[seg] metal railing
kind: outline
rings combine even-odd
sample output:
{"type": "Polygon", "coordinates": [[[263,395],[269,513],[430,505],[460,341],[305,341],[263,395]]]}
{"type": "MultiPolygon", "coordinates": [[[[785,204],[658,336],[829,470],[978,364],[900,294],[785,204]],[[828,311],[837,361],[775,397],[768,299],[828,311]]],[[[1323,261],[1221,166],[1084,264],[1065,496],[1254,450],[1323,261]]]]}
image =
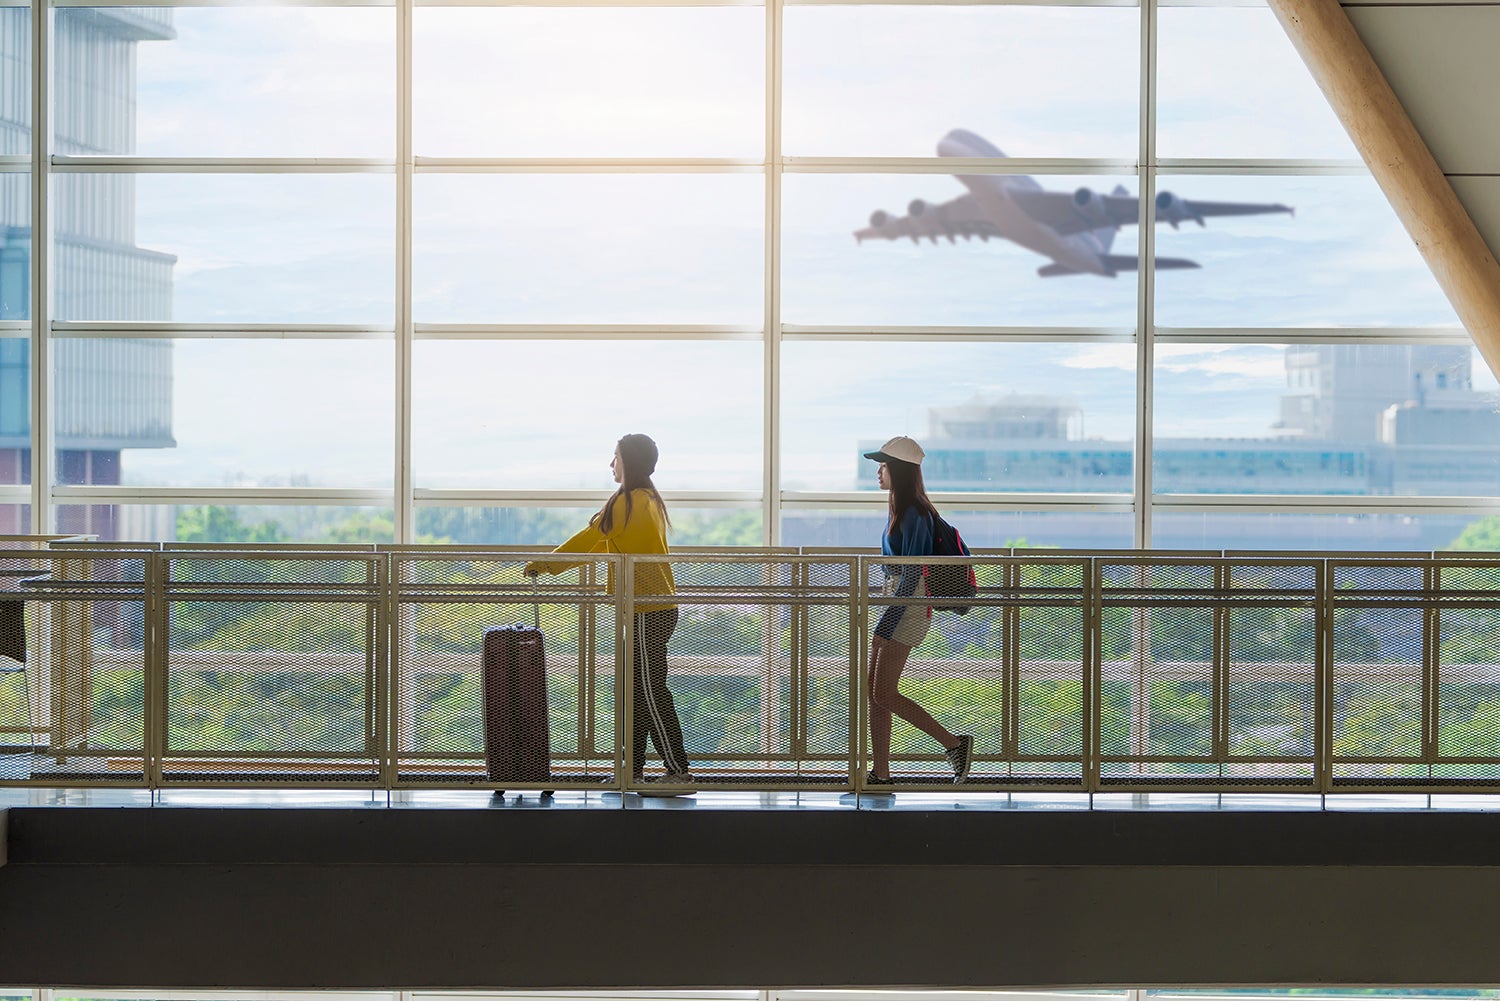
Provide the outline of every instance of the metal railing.
{"type": "MultiPolygon", "coordinates": [[[[0,780],[5,785],[567,789],[632,790],[658,779],[663,768],[645,736],[666,726],[636,641],[647,610],[675,609],[665,680],[696,789],[863,791],[868,741],[870,629],[887,606],[906,606],[932,623],[903,672],[900,688],[954,732],[974,735],[976,755],[964,791],[1500,792],[1500,555],[1411,555],[996,551],[968,558],[979,584],[963,615],[933,597],[898,598],[881,591],[885,568],[945,562],[822,550],[685,551],[667,556],[579,555],[556,575],[526,576],[526,564],[552,553],[453,547],[145,546],[56,541],[0,544],[0,638],[21,636],[25,651],[0,648],[0,780]],[[513,623],[540,625],[546,648],[539,679],[504,696],[538,709],[530,722],[495,723],[494,739],[539,745],[544,773],[510,771],[485,759],[485,630],[513,623]],[[669,599],[661,583],[668,569],[676,583],[669,599]]],[[[897,719],[891,749],[896,790],[954,790],[940,745],[897,719]]]]}

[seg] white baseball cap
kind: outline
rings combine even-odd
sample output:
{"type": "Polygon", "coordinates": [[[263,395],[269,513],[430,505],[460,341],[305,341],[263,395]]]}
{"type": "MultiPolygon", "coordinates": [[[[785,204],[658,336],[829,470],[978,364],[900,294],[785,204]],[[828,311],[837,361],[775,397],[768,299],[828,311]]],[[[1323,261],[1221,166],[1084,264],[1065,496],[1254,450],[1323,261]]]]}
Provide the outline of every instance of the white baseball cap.
{"type": "Polygon", "coordinates": [[[905,436],[896,436],[884,443],[878,451],[864,453],[864,457],[881,462],[900,461],[920,466],[925,456],[925,452],[915,440],[905,436]]]}

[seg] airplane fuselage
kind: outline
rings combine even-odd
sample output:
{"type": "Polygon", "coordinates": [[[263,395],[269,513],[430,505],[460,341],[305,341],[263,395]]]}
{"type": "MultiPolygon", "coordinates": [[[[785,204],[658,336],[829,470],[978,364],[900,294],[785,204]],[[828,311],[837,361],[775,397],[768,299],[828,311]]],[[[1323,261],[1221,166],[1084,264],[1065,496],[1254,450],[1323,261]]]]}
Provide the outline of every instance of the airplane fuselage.
{"type": "MultiPolygon", "coordinates": [[[[957,179],[972,193],[988,219],[996,228],[1000,236],[1073,270],[1112,278],[1116,272],[1105,266],[1102,256],[1107,250],[1092,231],[1063,236],[1051,227],[1032,218],[1009,196],[1012,189],[1042,190],[1036,179],[1026,175],[975,175],[957,174],[957,179]]],[[[984,139],[964,130],[953,130],[938,143],[939,155],[945,157],[986,158],[1004,158],[1002,152],[984,139]]]]}

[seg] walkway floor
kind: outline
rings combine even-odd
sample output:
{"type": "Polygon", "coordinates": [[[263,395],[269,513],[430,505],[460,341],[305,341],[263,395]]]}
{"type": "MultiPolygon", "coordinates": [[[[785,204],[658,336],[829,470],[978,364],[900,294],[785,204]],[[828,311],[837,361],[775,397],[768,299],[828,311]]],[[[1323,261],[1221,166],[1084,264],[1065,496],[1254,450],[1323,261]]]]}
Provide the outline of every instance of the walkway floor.
{"type": "Polygon", "coordinates": [[[500,799],[483,790],[428,791],[197,789],[174,788],[165,790],[32,788],[0,788],[0,806],[97,807],[307,808],[597,810],[703,810],[1034,811],[1377,811],[1500,812],[1500,795],[1286,795],[1162,793],[1138,794],[1026,793],[907,792],[879,795],[821,792],[712,791],[680,798],[648,798],[633,794],[563,790],[545,799],[535,792],[509,793],[500,799]]]}

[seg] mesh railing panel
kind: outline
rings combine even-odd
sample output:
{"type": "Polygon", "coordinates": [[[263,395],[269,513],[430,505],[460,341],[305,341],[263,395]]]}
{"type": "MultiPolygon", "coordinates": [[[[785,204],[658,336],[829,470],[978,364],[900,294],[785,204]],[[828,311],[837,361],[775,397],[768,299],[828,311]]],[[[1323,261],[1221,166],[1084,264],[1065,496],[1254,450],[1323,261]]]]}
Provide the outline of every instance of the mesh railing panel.
{"type": "Polygon", "coordinates": [[[835,605],[806,607],[805,641],[806,661],[805,680],[800,687],[804,770],[837,772],[841,776],[847,772],[851,745],[851,698],[850,647],[853,640],[850,609],[835,605]]]}
{"type": "Polygon", "coordinates": [[[1233,558],[1156,560],[1099,560],[1099,755],[1101,782],[1109,788],[1311,786],[1316,774],[1316,709],[1319,686],[1320,568],[1316,562],[1233,558]]]}
{"type": "Polygon", "coordinates": [[[1445,596],[1461,596],[1500,601],[1500,565],[1492,562],[1478,563],[1464,562],[1460,563],[1441,563],[1435,568],[1438,575],[1438,589],[1445,596]]]}
{"type": "Polygon", "coordinates": [[[1099,684],[1098,747],[1101,780],[1107,784],[1138,783],[1148,786],[1202,776],[1213,752],[1214,646],[1214,616],[1203,600],[1211,596],[1218,577],[1213,563],[1149,561],[1102,561],[1097,568],[1100,607],[1098,637],[1099,684]]]}
{"type": "Polygon", "coordinates": [[[1431,782],[1429,734],[1432,709],[1428,695],[1430,625],[1425,604],[1431,580],[1430,565],[1417,560],[1333,562],[1331,566],[1333,659],[1328,666],[1330,697],[1330,774],[1333,785],[1380,787],[1431,782]]]}
{"type": "Polygon", "coordinates": [[[1332,570],[1333,587],[1336,592],[1365,593],[1372,596],[1384,593],[1419,595],[1425,586],[1424,569],[1421,564],[1391,561],[1376,563],[1334,563],[1332,570]]]}
{"type": "Polygon", "coordinates": [[[166,661],[162,721],[162,781],[227,785],[242,782],[371,784],[378,780],[383,730],[380,707],[383,694],[377,658],[378,612],[381,600],[376,560],[327,555],[300,558],[233,553],[195,556],[164,556],[166,661]]]}
{"type": "Polygon", "coordinates": [[[69,553],[29,551],[25,548],[0,552],[0,599],[6,619],[0,627],[5,649],[0,657],[0,757],[0,781],[42,781],[49,784],[137,784],[145,780],[147,755],[145,689],[147,674],[146,633],[144,626],[146,558],[128,552],[75,549],[69,553]]]}
{"type": "Polygon", "coordinates": [[[338,603],[189,601],[168,603],[171,651],[167,679],[166,750],[168,754],[372,755],[370,651],[371,615],[367,606],[338,603]]]}
{"type": "Polygon", "coordinates": [[[1420,608],[1336,609],[1333,621],[1335,661],[1332,665],[1332,752],[1335,760],[1346,758],[1417,758],[1423,754],[1424,710],[1423,652],[1424,616],[1420,608]]]}
{"type": "Polygon", "coordinates": [[[1071,785],[1084,781],[1087,749],[1087,700],[1093,690],[1087,610],[1090,581],[1090,565],[1080,560],[1016,561],[1012,565],[1010,578],[1015,604],[1003,611],[1009,627],[1010,657],[1015,666],[1009,698],[1015,709],[1005,752],[1012,758],[1003,768],[1011,781],[1071,785]]]}
{"type": "Polygon", "coordinates": [[[557,571],[534,578],[524,573],[528,563],[544,554],[479,555],[462,558],[430,554],[397,556],[393,565],[396,595],[393,629],[393,726],[396,781],[404,786],[480,784],[499,789],[596,788],[614,781],[614,738],[615,608],[609,591],[615,563],[586,557],[584,564],[548,566],[557,571]]]}
{"type": "Polygon", "coordinates": [[[1500,758],[1500,608],[1463,608],[1439,612],[1438,676],[1436,714],[1437,756],[1444,758],[1500,758]]]}
{"type": "Polygon", "coordinates": [[[1225,777],[1244,783],[1262,782],[1277,787],[1310,786],[1316,775],[1320,616],[1318,564],[1265,562],[1229,563],[1224,574],[1229,588],[1223,622],[1227,640],[1223,687],[1225,777]]]}
{"type": "Polygon", "coordinates": [[[1249,598],[1265,595],[1288,595],[1303,599],[1315,599],[1318,586],[1319,566],[1310,563],[1228,562],[1226,568],[1228,586],[1235,594],[1249,598]]]}
{"type": "Polygon", "coordinates": [[[1141,609],[1110,608],[1104,611],[1101,648],[1100,747],[1102,758],[1206,757],[1212,754],[1213,692],[1214,672],[1212,658],[1213,618],[1211,609],[1182,607],[1141,609]]]}
{"type": "Polygon", "coordinates": [[[848,786],[852,560],[837,562],[743,554],[730,560],[691,555],[629,560],[634,590],[632,644],[625,657],[631,728],[625,737],[632,763],[631,786],[689,771],[699,785],[848,786]],[[664,596],[664,570],[669,568],[676,594],[664,596]]]}
{"type": "Polygon", "coordinates": [[[1019,674],[1017,755],[1040,756],[1062,755],[1081,760],[1084,750],[1084,687],[1087,682],[1082,609],[1067,608],[1022,608],[1018,616],[1020,669],[1019,674]]]}
{"type": "Polygon", "coordinates": [[[1436,648],[1434,652],[1435,696],[1433,710],[1433,784],[1465,788],[1500,785],[1500,562],[1439,562],[1432,571],[1436,581],[1436,648]]]}
{"type": "Polygon", "coordinates": [[[1234,608],[1228,612],[1229,659],[1226,682],[1228,754],[1235,757],[1312,759],[1314,752],[1315,712],[1317,688],[1317,609],[1274,607],[1234,608]]]}

